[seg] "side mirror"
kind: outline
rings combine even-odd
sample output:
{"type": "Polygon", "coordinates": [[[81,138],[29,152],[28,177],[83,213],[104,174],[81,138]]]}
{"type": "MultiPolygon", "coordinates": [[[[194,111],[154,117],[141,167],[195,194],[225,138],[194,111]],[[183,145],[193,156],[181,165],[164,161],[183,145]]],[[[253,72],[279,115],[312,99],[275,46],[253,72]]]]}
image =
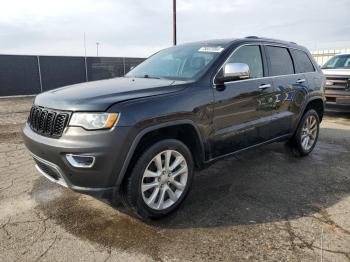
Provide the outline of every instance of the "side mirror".
{"type": "Polygon", "coordinates": [[[250,78],[250,70],[248,65],[243,63],[228,63],[224,65],[224,66],[221,73],[216,78],[216,82],[220,84],[227,82],[232,81],[243,79],[247,79],[250,78]]]}

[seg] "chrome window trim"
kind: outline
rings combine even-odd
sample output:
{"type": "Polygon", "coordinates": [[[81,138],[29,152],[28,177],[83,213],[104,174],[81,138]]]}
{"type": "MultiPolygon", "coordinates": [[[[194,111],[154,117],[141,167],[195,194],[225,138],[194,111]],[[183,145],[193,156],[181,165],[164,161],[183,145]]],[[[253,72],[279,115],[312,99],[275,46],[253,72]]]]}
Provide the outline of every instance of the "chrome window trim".
{"type": "MultiPolygon", "coordinates": [[[[289,49],[293,49],[305,52],[305,51],[299,48],[295,47],[290,47],[286,45],[270,43],[251,43],[247,44],[243,44],[239,46],[234,50],[231,53],[219,68],[215,74],[212,80],[213,88],[216,88],[217,84],[215,84],[215,79],[216,77],[219,72],[231,57],[236,51],[242,47],[247,46],[267,46],[280,47],[289,49]]],[[[273,78],[287,76],[295,75],[299,75],[307,73],[313,73],[317,72],[317,71],[314,64],[312,62],[315,71],[312,72],[298,73],[283,75],[273,76],[269,76],[257,78],[253,78],[238,80],[225,82],[225,83],[240,82],[252,80],[256,80],[273,78]]],[[[294,64],[294,61],[292,55],[291,56],[292,60],[294,64]]]]}

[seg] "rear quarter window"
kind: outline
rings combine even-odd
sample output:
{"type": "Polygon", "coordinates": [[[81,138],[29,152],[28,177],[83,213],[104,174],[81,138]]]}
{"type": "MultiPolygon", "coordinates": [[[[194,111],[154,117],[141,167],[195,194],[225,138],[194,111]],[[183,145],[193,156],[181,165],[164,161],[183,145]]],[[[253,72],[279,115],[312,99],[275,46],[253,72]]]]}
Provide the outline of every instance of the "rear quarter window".
{"type": "Polygon", "coordinates": [[[292,59],[289,52],[286,48],[282,47],[268,46],[266,46],[266,48],[270,63],[268,64],[270,65],[269,70],[269,75],[272,76],[285,75],[294,74],[294,69],[292,59]]]}
{"type": "Polygon", "coordinates": [[[307,54],[304,51],[298,50],[293,49],[291,52],[292,52],[294,58],[295,66],[296,73],[300,73],[313,72],[315,71],[315,69],[307,54]]]}

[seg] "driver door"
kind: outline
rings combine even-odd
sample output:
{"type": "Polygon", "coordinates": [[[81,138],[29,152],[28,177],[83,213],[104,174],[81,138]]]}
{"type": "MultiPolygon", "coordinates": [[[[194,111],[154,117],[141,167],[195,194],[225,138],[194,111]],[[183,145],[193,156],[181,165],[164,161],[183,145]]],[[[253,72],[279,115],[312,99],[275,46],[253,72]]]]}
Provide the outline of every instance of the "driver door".
{"type": "Polygon", "coordinates": [[[264,133],[262,127],[267,125],[274,109],[273,102],[274,98],[272,82],[271,78],[264,78],[264,65],[260,45],[247,45],[236,49],[226,63],[239,63],[248,64],[250,71],[250,78],[227,82],[216,86],[214,90],[214,113],[213,117],[214,133],[211,140],[212,157],[216,157],[234,152],[247,147],[266,141],[269,135],[264,133]]]}

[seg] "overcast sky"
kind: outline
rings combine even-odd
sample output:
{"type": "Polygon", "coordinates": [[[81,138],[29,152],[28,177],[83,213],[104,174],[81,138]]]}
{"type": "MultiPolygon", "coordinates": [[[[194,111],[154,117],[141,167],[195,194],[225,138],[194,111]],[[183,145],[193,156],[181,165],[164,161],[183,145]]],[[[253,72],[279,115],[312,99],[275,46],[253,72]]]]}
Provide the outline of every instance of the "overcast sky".
{"type": "MultiPolygon", "coordinates": [[[[57,1],[45,0],[0,0],[0,54],[36,54],[59,55],[84,55],[84,44],[83,37],[85,31],[86,37],[87,55],[96,56],[96,42],[100,42],[100,56],[120,56],[145,57],[160,49],[172,45],[172,0],[61,0],[57,1]]],[[[178,43],[218,38],[229,38],[253,35],[277,38],[293,41],[306,46],[311,50],[320,49],[331,49],[350,48],[350,0],[287,0],[178,0],[178,43]]]]}

